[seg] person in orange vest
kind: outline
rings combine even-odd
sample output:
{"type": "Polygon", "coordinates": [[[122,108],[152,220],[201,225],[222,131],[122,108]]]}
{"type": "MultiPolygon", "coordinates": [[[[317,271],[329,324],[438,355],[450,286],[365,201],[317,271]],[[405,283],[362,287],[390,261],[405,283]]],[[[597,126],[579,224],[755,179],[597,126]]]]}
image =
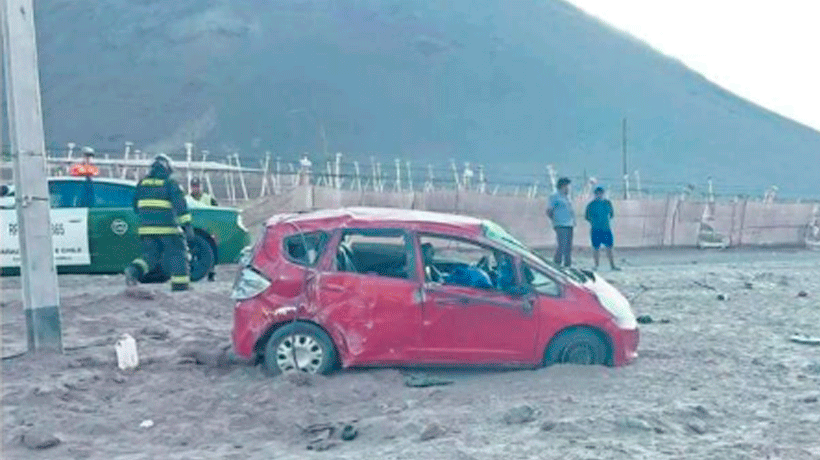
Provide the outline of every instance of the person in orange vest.
{"type": "Polygon", "coordinates": [[[81,163],[76,164],[71,167],[70,174],[73,176],[82,176],[89,177],[98,175],[99,171],[98,167],[92,164],[92,159],[94,156],[94,150],[86,145],[83,149],[84,161],[81,163]]]}

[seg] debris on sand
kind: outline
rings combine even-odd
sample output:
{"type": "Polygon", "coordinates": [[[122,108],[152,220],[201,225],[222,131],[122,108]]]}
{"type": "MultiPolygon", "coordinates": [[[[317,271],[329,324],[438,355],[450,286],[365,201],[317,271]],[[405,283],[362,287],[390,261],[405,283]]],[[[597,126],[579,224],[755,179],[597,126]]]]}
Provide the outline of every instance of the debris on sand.
{"type": "Polygon", "coordinates": [[[321,423],[310,425],[305,428],[300,428],[305,436],[309,438],[306,448],[307,450],[322,451],[328,450],[338,444],[336,437],[345,441],[351,441],[356,438],[358,434],[358,430],[353,422],[347,423],[321,423]]]}
{"type": "Polygon", "coordinates": [[[355,426],[350,424],[346,424],[342,429],[340,436],[342,440],[347,441],[351,441],[355,439],[358,435],[358,431],[355,426]]]}
{"type": "Polygon", "coordinates": [[[802,291],[802,290],[798,292],[797,297],[803,298],[808,297],[808,293],[806,291],[802,291]]]}
{"type": "Polygon", "coordinates": [[[118,367],[122,370],[129,370],[134,369],[139,366],[139,361],[135,339],[130,334],[124,333],[120,338],[115,345],[116,354],[118,363],[118,367]]]}
{"type": "Polygon", "coordinates": [[[790,341],[801,344],[810,345],[820,345],[820,337],[815,337],[802,334],[795,334],[790,337],[790,341]]]}
{"type": "Polygon", "coordinates": [[[638,317],[637,316],[636,321],[640,324],[651,324],[656,322],[659,324],[667,324],[672,322],[668,319],[663,318],[657,321],[656,321],[649,315],[642,315],[638,317]]]}
{"type": "Polygon", "coordinates": [[[405,386],[409,387],[420,388],[435,386],[449,385],[454,383],[454,381],[440,378],[424,374],[410,374],[405,377],[405,386]]]}
{"type": "Polygon", "coordinates": [[[148,419],[143,421],[142,421],[139,426],[145,429],[150,428],[154,426],[154,424],[153,420],[148,419]]]}
{"type": "Polygon", "coordinates": [[[744,286],[743,284],[744,289],[750,290],[753,289],[754,286],[753,285],[751,282],[744,282],[744,286]]]}
{"type": "Polygon", "coordinates": [[[800,402],[807,403],[817,403],[820,398],[816,395],[811,395],[799,399],[800,402]]]}
{"type": "Polygon", "coordinates": [[[61,440],[51,433],[36,429],[34,429],[22,435],[22,443],[31,450],[40,450],[54,447],[60,444],[61,440]]]}
{"type": "Polygon", "coordinates": [[[642,316],[638,316],[636,320],[640,324],[649,324],[653,323],[653,318],[649,315],[640,315],[642,316]]]}
{"type": "Polygon", "coordinates": [[[430,423],[423,429],[418,440],[422,441],[426,441],[441,437],[447,433],[447,429],[441,425],[437,423],[430,423]]]}
{"type": "Polygon", "coordinates": [[[718,301],[727,301],[729,300],[729,296],[726,294],[718,294],[716,297],[718,301]]]}
{"type": "Polygon", "coordinates": [[[503,415],[503,420],[507,425],[525,424],[535,420],[536,416],[536,410],[527,405],[520,405],[509,410],[503,415]]]}

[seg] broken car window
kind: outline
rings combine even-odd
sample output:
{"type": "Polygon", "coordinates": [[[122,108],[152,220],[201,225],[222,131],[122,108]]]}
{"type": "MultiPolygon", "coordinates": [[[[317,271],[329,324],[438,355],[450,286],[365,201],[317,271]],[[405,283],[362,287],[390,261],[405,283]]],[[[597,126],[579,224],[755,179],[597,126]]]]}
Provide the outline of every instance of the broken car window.
{"type": "Polygon", "coordinates": [[[341,271],[395,278],[411,278],[416,269],[408,237],[401,231],[395,230],[351,230],[343,233],[336,255],[336,270],[341,271]]]}
{"type": "Polygon", "coordinates": [[[288,260],[297,264],[305,266],[312,266],[317,263],[329,236],[323,232],[311,232],[307,233],[297,234],[286,237],[283,241],[285,254],[288,260]]]}

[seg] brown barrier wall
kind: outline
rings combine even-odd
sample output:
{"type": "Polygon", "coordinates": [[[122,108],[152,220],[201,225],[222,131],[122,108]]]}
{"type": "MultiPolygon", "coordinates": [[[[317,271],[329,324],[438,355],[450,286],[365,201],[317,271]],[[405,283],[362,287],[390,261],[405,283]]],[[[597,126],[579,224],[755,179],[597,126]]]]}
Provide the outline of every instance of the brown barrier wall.
{"type": "MultiPolygon", "coordinates": [[[[752,245],[803,245],[807,226],[812,219],[815,206],[810,203],[765,203],[760,201],[742,200],[714,203],[688,200],[671,195],[665,198],[652,198],[625,200],[612,199],[615,212],[613,227],[617,247],[643,248],[652,247],[689,247],[697,245],[703,222],[711,227],[729,246],[752,245]]],[[[554,234],[545,215],[546,198],[499,196],[452,190],[441,190],[422,192],[391,192],[355,191],[316,186],[301,186],[284,191],[279,195],[266,197],[256,202],[244,212],[259,216],[285,212],[353,206],[393,207],[457,213],[490,219],[502,225],[527,244],[536,248],[550,247],[555,244],[554,234]]],[[[589,247],[589,227],[582,217],[588,200],[575,199],[577,221],[575,246],[589,247]]]]}

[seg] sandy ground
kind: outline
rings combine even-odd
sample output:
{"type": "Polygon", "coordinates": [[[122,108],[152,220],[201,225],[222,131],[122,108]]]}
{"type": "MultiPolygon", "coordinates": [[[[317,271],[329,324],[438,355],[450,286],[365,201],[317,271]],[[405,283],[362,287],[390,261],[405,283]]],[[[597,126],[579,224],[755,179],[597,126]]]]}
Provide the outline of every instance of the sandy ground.
{"type": "Polygon", "coordinates": [[[789,342],[792,333],[820,334],[820,253],[792,251],[628,252],[623,272],[603,274],[632,298],[638,314],[651,315],[655,322],[643,326],[639,360],[623,368],[556,366],[547,369],[514,371],[437,370],[424,372],[454,381],[451,385],[422,388],[405,387],[404,376],[415,371],[392,369],[355,370],[304,380],[265,377],[257,367],[228,362],[220,352],[229,342],[232,305],[227,296],[235,267],[220,268],[216,283],[198,283],[194,292],[171,295],[165,286],[156,286],[153,301],[126,297],[120,277],[61,276],[65,354],[61,356],[13,356],[26,348],[18,279],[2,279],[2,459],[523,459],[633,459],[637,458],[724,459],[820,459],[820,347],[789,342]],[[122,372],[115,366],[114,341],[125,331],[137,338],[142,364],[135,372],[122,372]],[[357,426],[358,436],[352,441],[338,440],[338,430],[324,442],[311,442],[326,437],[328,431],[306,429],[319,423],[338,428],[347,422],[357,426]],[[58,446],[34,450],[25,444],[47,443],[51,436],[60,440],[58,446]],[[149,419],[154,426],[139,426],[149,419]]]}

